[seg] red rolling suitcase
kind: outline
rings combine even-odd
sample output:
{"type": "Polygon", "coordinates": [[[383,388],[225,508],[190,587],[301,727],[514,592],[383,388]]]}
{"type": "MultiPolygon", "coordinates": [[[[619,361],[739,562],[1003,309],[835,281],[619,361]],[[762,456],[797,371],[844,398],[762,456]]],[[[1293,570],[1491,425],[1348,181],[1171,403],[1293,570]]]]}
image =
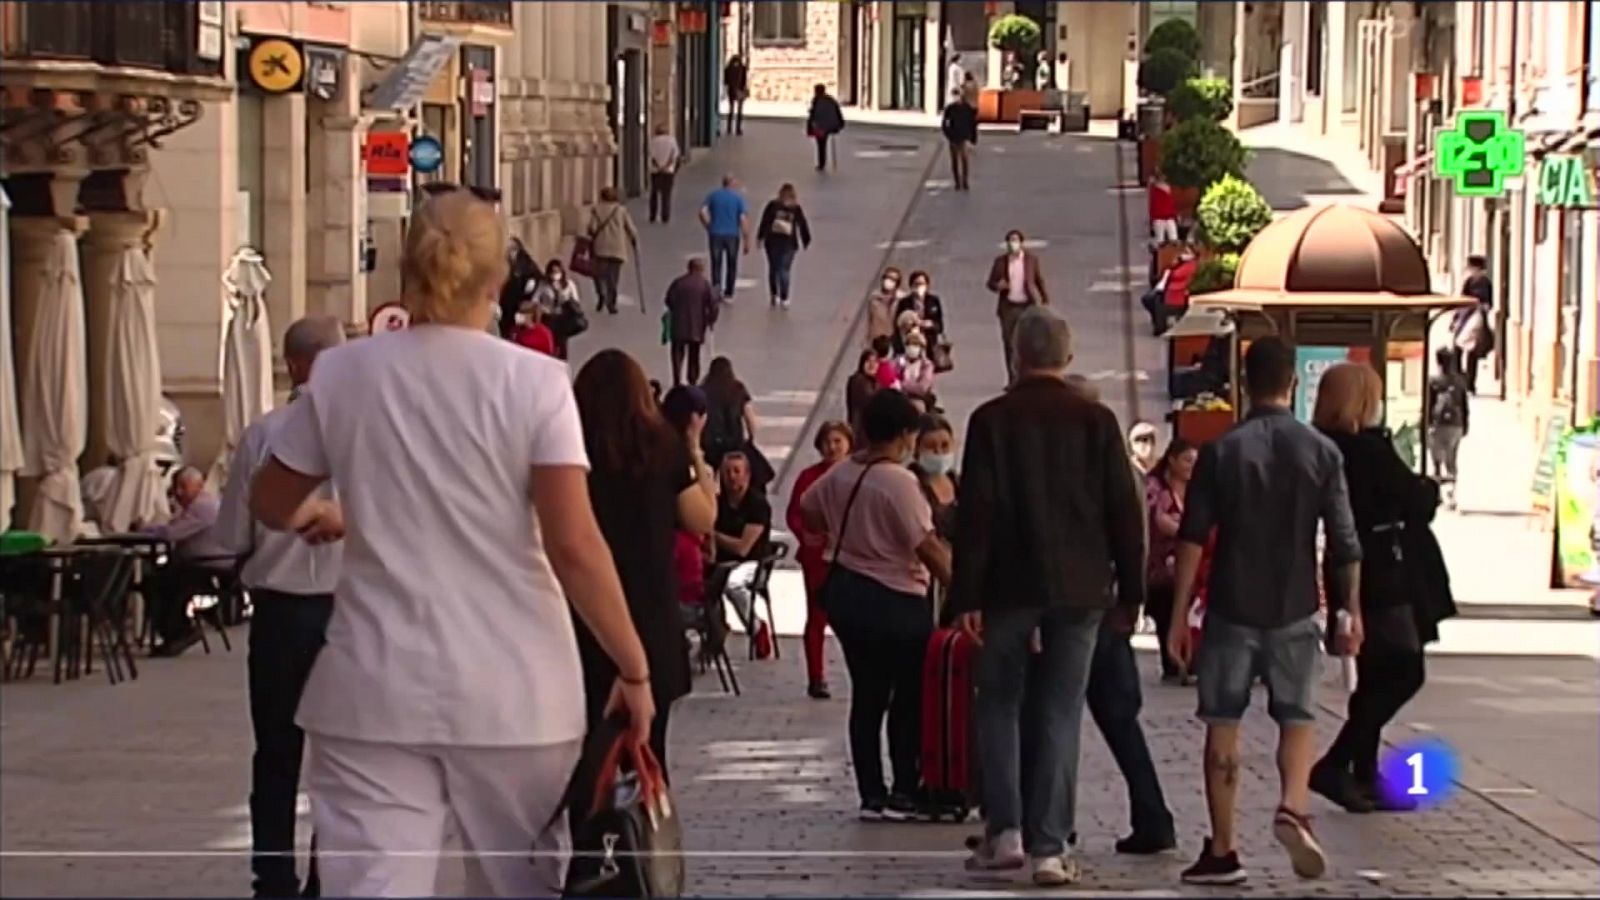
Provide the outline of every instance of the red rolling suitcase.
{"type": "Polygon", "coordinates": [[[925,658],[923,688],[921,775],[931,817],[936,821],[947,818],[957,822],[964,821],[977,804],[977,755],[973,740],[972,708],[975,695],[973,673],[977,644],[958,628],[937,629],[930,639],[925,658]]]}

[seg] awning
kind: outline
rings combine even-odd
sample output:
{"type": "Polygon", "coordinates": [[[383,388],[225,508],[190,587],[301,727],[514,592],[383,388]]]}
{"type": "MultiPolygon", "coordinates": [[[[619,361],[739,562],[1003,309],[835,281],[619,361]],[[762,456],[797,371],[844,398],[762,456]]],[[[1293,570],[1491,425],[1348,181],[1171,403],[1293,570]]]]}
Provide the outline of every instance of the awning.
{"type": "Polygon", "coordinates": [[[1191,299],[1191,309],[1235,310],[1267,312],[1295,309],[1318,309],[1343,308],[1371,312],[1413,313],[1472,306],[1476,302],[1473,298],[1432,294],[1405,295],[1388,292],[1290,292],[1247,288],[1222,291],[1196,296],[1191,299]]]}

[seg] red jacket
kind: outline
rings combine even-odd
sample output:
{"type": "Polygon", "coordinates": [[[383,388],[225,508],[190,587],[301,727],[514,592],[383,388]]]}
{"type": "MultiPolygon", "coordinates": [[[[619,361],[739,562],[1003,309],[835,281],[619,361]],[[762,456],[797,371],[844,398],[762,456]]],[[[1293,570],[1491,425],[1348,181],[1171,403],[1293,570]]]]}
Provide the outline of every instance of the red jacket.
{"type": "Polygon", "coordinates": [[[1177,218],[1177,207],[1175,197],[1170,187],[1160,187],[1153,184],[1147,188],[1148,210],[1148,216],[1151,221],[1162,220],[1172,220],[1177,218]]]}
{"type": "Polygon", "coordinates": [[[821,461],[806,468],[797,475],[786,512],[786,522],[790,531],[799,543],[796,559],[800,563],[806,582],[819,581],[825,571],[824,550],[826,536],[815,533],[806,528],[801,513],[801,499],[809,488],[828,471],[833,463],[821,461]]]}
{"type": "Polygon", "coordinates": [[[1166,307],[1174,309],[1186,309],[1189,304],[1189,292],[1190,284],[1198,268],[1198,260],[1190,259],[1178,263],[1169,271],[1164,294],[1166,307]]]}
{"type": "Polygon", "coordinates": [[[555,346],[553,334],[550,328],[541,322],[528,326],[520,326],[513,335],[514,342],[528,349],[537,351],[555,357],[555,346]]]}
{"type": "Polygon", "coordinates": [[[678,530],[675,534],[674,553],[673,560],[678,579],[680,605],[701,605],[704,601],[704,557],[702,551],[702,539],[688,531],[678,530]]]}

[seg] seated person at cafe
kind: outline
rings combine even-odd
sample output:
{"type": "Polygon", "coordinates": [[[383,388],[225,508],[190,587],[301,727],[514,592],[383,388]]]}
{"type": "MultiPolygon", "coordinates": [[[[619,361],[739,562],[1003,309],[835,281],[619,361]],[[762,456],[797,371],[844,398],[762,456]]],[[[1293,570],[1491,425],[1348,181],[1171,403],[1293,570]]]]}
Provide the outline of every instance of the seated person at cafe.
{"type": "MultiPolygon", "coordinates": [[[[735,450],[725,455],[721,463],[721,489],[718,513],[712,537],[715,545],[715,563],[740,562],[729,575],[725,592],[748,632],[753,622],[753,597],[750,587],[759,561],[768,551],[771,522],[771,507],[766,497],[751,487],[751,468],[748,456],[735,450]]],[[[764,621],[750,631],[760,657],[764,658],[770,650],[771,636],[764,621]]]]}
{"type": "Polygon", "coordinates": [[[153,653],[162,656],[177,656],[200,639],[198,630],[187,614],[189,602],[196,595],[213,590],[218,576],[224,575],[232,568],[233,559],[219,541],[214,529],[219,514],[219,500],[215,494],[206,490],[203,475],[195,468],[185,466],[175,473],[169,493],[174,514],[168,522],[142,529],[142,533],[166,542],[171,546],[169,564],[160,572],[157,596],[151,600],[153,625],[160,643],[153,653]]]}

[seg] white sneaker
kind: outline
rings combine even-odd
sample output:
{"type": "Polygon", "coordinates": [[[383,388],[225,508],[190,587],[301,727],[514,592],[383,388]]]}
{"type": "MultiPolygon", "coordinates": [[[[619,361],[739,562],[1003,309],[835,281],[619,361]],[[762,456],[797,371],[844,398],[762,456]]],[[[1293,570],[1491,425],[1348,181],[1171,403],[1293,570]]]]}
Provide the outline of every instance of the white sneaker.
{"type": "Polygon", "coordinates": [[[783,309],[789,309],[791,304],[789,298],[784,298],[779,300],[779,306],[783,309]]]}
{"type": "Polygon", "coordinates": [[[1077,860],[1068,855],[1062,855],[1032,859],[1032,880],[1035,885],[1043,887],[1054,887],[1075,884],[1081,879],[1081,868],[1077,860]]]}
{"type": "Polygon", "coordinates": [[[1026,863],[1020,831],[1014,830],[1004,831],[993,837],[980,841],[965,864],[967,869],[973,871],[986,871],[1015,870],[1023,868],[1026,863]]]}

